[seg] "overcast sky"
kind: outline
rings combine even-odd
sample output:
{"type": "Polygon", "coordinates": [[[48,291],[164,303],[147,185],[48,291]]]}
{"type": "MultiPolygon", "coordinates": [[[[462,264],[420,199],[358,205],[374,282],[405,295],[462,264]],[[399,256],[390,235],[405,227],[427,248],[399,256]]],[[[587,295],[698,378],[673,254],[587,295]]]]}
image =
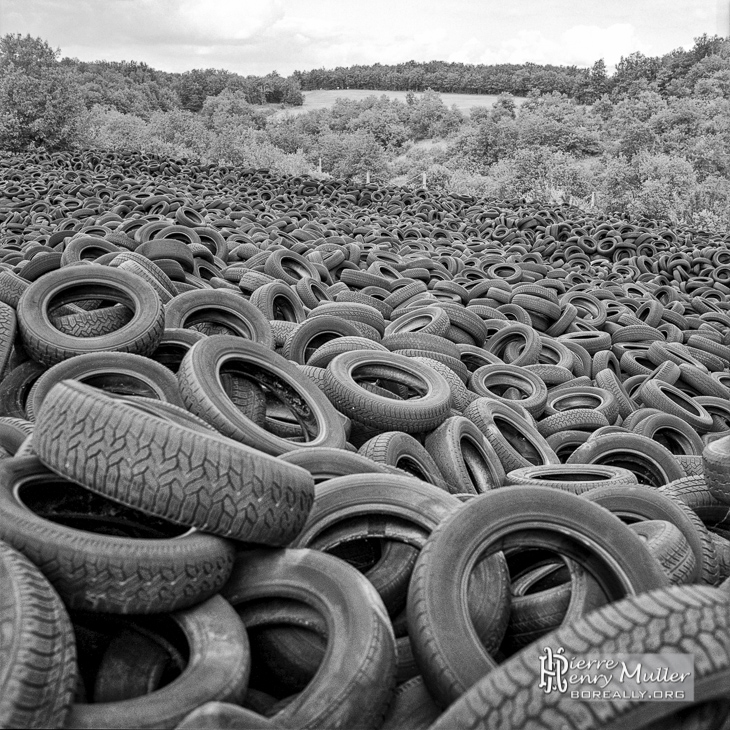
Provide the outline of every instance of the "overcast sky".
{"type": "Polygon", "coordinates": [[[730,36],[727,0],[449,0],[217,0],[0,0],[0,32],[38,35],[63,51],[62,55],[87,60],[138,60],[165,71],[181,71],[197,68],[223,68],[243,74],[262,75],[274,70],[285,76],[297,70],[343,65],[438,60],[475,63],[528,62],[588,66],[601,57],[611,68],[622,56],[637,51],[654,56],[693,43],[693,38],[704,33],[730,36]]]}

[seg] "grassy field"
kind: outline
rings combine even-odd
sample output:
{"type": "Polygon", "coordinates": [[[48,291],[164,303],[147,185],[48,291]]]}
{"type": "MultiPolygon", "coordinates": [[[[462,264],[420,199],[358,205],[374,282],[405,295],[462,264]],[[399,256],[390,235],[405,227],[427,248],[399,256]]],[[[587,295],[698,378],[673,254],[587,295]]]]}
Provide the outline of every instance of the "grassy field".
{"type": "MultiPolygon", "coordinates": [[[[330,107],[338,97],[353,100],[360,100],[373,95],[379,96],[384,94],[390,98],[405,102],[407,91],[385,91],[350,89],[343,90],[320,90],[304,92],[305,101],[302,107],[294,107],[276,112],[277,116],[303,113],[308,111],[330,107]]],[[[463,113],[467,114],[472,107],[489,107],[498,99],[496,95],[461,94],[451,93],[442,93],[440,95],[444,103],[450,107],[454,105],[463,113]]],[[[521,104],[524,100],[520,98],[515,98],[516,104],[521,104]]]]}

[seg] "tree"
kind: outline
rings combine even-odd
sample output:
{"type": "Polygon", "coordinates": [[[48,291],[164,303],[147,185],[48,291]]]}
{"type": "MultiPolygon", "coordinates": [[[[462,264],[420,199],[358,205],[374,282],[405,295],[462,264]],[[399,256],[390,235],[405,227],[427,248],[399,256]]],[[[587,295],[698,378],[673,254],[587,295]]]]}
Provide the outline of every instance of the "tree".
{"type": "Polygon", "coordinates": [[[16,151],[37,147],[53,150],[68,148],[76,142],[81,114],[84,108],[80,95],[72,81],[69,70],[61,67],[56,59],[60,52],[52,49],[43,40],[9,34],[0,39],[0,147],[16,151]]]}
{"type": "Polygon", "coordinates": [[[593,100],[600,99],[607,90],[608,86],[608,78],[604,59],[598,59],[593,65],[590,72],[590,84],[593,100]]]}
{"type": "Polygon", "coordinates": [[[55,66],[60,55],[60,49],[54,49],[45,41],[40,38],[34,38],[29,35],[23,37],[19,34],[7,34],[0,39],[0,73],[7,73],[13,71],[21,71],[31,75],[36,75],[43,69],[55,66]]]}

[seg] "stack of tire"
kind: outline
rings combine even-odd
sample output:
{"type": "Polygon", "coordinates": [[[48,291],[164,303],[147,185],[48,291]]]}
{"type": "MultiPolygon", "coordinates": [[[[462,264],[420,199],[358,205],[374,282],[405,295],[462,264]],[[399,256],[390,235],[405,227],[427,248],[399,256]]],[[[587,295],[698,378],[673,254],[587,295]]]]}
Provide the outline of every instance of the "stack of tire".
{"type": "Polygon", "coordinates": [[[0,727],[135,728],[564,728],[655,727],[661,721],[701,728],[726,728],[730,714],[730,236],[512,200],[499,201],[232,169],[141,155],[87,153],[3,157],[0,197],[0,727]],[[690,703],[581,699],[540,687],[541,658],[547,648],[581,659],[597,654],[693,654],[694,700],[690,703]]]}

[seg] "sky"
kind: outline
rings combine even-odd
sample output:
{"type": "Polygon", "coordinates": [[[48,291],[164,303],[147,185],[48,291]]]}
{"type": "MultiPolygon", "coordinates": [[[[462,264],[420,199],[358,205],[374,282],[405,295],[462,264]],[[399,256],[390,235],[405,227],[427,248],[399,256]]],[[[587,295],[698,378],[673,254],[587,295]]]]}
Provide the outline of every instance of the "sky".
{"type": "Polygon", "coordinates": [[[636,51],[657,56],[679,47],[692,47],[694,38],[703,34],[730,36],[730,0],[448,0],[158,0],[0,0],[0,34],[19,33],[43,38],[67,56],[83,60],[142,61],[159,70],[180,72],[194,68],[220,68],[246,75],[263,75],[275,70],[285,76],[296,70],[364,64],[438,60],[469,63],[526,63],[589,66],[602,57],[611,70],[621,57],[636,51]]]}

